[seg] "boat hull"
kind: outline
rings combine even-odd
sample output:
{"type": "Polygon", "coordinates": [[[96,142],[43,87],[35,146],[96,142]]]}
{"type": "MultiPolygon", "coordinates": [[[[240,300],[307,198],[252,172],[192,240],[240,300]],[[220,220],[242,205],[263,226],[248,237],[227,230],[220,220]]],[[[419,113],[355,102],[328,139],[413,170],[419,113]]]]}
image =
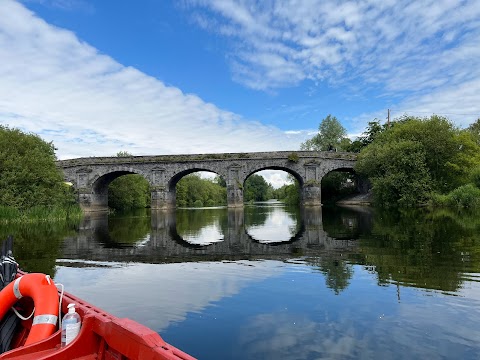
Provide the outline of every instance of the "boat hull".
{"type": "Polygon", "coordinates": [[[60,347],[61,335],[60,329],[46,339],[30,345],[22,346],[27,336],[31,321],[22,321],[22,328],[17,335],[14,342],[14,349],[0,355],[0,360],[12,359],[19,360],[85,360],[89,359],[106,360],[128,359],[135,360],[194,360],[196,359],[164,341],[158,333],[132,320],[125,318],[118,318],[66,292],[62,302],[62,313],[66,313],[68,304],[75,303],[76,310],[82,318],[82,326],[79,334],[72,343],[64,347],[60,347]]]}

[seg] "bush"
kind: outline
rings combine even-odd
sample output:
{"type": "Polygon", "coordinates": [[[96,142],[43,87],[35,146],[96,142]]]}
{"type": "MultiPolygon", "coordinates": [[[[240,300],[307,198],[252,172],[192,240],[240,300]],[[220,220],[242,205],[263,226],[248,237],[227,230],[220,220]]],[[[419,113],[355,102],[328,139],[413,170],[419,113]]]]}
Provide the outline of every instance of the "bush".
{"type": "Polygon", "coordinates": [[[200,200],[196,200],[193,205],[195,207],[203,207],[204,205],[202,201],[200,200]]]}
{"type": "Polygon", "coordinates": [[[478,166],[472,170],[471,177],[472,182],[476,187],[480,189],[480,166],[478,166]]]}
{"type": "Polygon", "coordinates": [[[379,205],[386,207],[409,207],[424,203],[430,193],[430,187],[431,179],[426,164],[426,154],[421,144],[417,142],[404,140],[381,143],[374,142],[363,150],[360,154],[356,167],[357,172],[369,178],[371,182],[375,201],[379,205]]]}
{"type": "Polygon", "coordinates": [[[449,201],[450,205],[459,207],[464,208],[471,208],[480,206],[480,189],[471,184],[467,184],[457,188],[448,194],[449,201]]]}
{"type": "Polygon", "coordinates": [[[215,206],[215,203],[213,199],[209,199],[208,198],[207,203],[206,205],[210,207],[213,206],[215,206]]]}
{"type": "Polygon", "coordinates": [[[38,135],[25,133],[18,129],[12,129],[0,124],[0,206],[17,208],[22,211],[35,206],[52,207],[71,206],[75,201],[74,193],[64,183],[63,175],[56,166],[55,162],[56,158],[54,145],[43,140],[38,135]]]}

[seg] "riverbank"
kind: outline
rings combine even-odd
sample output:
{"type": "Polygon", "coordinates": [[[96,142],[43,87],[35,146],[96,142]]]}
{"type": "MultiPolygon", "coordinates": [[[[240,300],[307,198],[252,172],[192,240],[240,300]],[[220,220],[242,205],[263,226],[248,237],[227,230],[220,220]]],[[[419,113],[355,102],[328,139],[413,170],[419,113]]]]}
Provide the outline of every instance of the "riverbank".
{"type": "Polygon", "coordinates": [[[342,199],[336,202],[337,205],[350,205],[363,206],[367,206],[372,205],[373,201],[373,196],[371,192],[371,191],[365,194],[355,194],[342,199]]]}

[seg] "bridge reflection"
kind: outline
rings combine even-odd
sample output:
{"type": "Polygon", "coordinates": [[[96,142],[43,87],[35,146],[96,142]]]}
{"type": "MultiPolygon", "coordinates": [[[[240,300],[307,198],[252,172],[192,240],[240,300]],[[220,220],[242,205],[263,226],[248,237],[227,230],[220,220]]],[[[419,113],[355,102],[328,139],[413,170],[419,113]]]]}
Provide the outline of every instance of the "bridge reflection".
{"type": "MultiPolygon", "coordinates": [[[[66,238],[63,247],[63,258],[102,261],[129,261],[155,263],[198,261],[213,261],[247,259],[285,259],[295,256],[313,256],[325,252],[348,252],[356,250],[358,246],[357,238],[362,231],[365,215],[354,211],[325,216],[328,212],[318,208],[305,208],[292,211],[283,231],[284,236],[268,238],[269,231],[265,227],[275,228],[275,209],[265,209],[265,218],[253,218],[248,208],[219,209],[217,214],[209,225],[208,221],[195,225],[195,220],[178,211],[152,211],[150,216],[120,219],[113,218],[101,213],[87,215],[80,226],[77,235],[66,238]],[[213,238],[209,241],[192,241],[186,235],[186,226],[195,227],[197,233],[209,226],[215,226],[220,237],[213,238]]],[[[203,218],[209,218],[203,213],[203,218]]]]}

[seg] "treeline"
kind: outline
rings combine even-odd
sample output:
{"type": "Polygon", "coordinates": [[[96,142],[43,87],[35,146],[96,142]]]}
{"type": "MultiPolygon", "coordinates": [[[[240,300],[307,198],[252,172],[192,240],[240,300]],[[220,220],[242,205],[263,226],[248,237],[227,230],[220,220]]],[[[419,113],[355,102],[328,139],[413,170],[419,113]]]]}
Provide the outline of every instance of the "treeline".
{"type": "MultiPolygon", "coordinates": [[[[227,204],[227,194],[226,183],[224,179],[218,176],[213,179],[205,179],[196,174],[191,174],[182,178],[176,185],[176,206],[184,207],[223,206],[227,204]]],[[[298,193],[298,185],[285,185],[278,189],[274,189],[272,185],[265,180],[262,176],[253,174],[245,181],[244,188],[244,203],[264,201],[272,199],[276,199],[290,203],[298,203],[299,198],[298,193]]]]}
{"type": "MultiPolygon", "coordinates": [[[[340,150],[360,153],[355,171],[370,181],[375,204],[386,207],[409,207],[428,204],[435,206],[480,207],[480,118],[465,129],[459,129],[447,118],[435,115],[423,118],[408,116],[404,116],[394,120],[388,124],[382,124],[377,120],[370,122],[362,136],[352,142],[346,136],[346,132],[336,118],[329,115],[320,124],[318,134],[304,143],[301,148],[305,150],[340,150]]],[[[338,177],[337,186],[341,186],[342,182],[338,177]]]]}
{"type": "Polygon", "coordinates": [[[40,220],[78,218],[82,213],[76,202],[75,194],[72,188],[64,183],[63,175],[56,165],[55,149],[53,143],[48,143],[35,134],[22,132],[21,130],[0,125],[0,217],[1,221],[15,222],[35,219],[40,220]]]}
{"type": "Polygon", "coordinates": [[[426,204],[437,206],[474,207],[480,206],[480,139],[480,119],[463,130],[454,126],[447,118],[434,115],[428,118],[409,117],[405,116],[394,121],[389,125],[380,126],[378,122],[370,123],[364,135],[360,152],[356,170],[370,180],[374,197],[376,203],[388,207],[408,207],[426,204]]]}
{"type": "MultiPolygon", "coordinates": [[[[225,180],[219,176],[212,179],[203,178],[198,174],[190,174],[180,179],[176,185],[176,207],[200,207],[223,206],[227,205],[227,188],[225,180]]],[[[125,210],[148,207],[150,203],[150,190],[148,182],[141,175],[125,175],[114,180],[109,186],[109,207],[116,210],[125,210]]],[[[276,199],[291,204],[295,204],[299,202],[299,185],[292,179],[292,185],[285,185],[278,189],[274,189],[262,176],[253,174],[245,181],[244,188],[244,202],[248,203],[276,199]]],[[[129,155],[118,154],[116,156],[127,156],[129,155]]]]}

